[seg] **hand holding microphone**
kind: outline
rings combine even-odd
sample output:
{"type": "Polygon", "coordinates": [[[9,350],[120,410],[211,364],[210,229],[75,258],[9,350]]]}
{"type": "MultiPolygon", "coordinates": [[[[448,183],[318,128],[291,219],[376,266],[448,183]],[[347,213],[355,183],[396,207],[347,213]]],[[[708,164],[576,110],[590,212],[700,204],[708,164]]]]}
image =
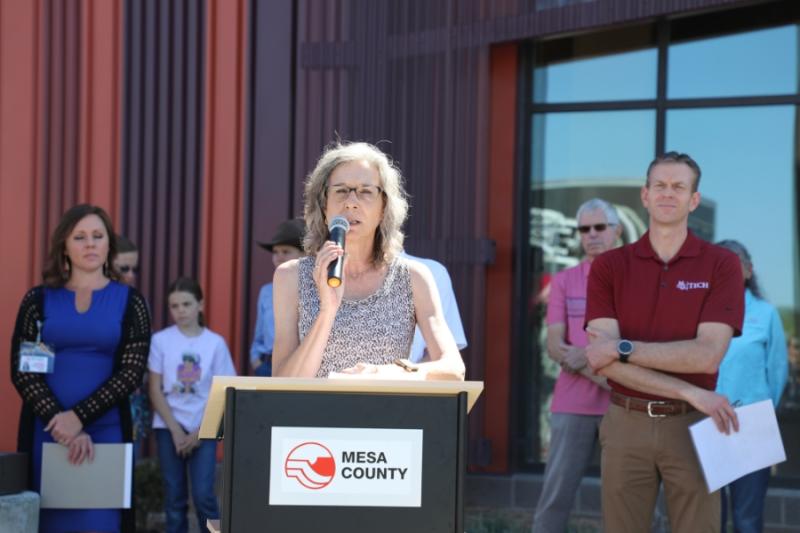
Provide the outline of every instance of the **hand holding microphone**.
{"type": "MultiPolygon", "coordinates": [[[[342,216],[336,216],[329,222],[329,240],[340,246],[344,251],[345,243],[345,236],[350,227],[348,220],[342,216]]],[[[342,284],[343,274],[343,269],[344,257],[340,256],[329,263],[327,270],[327,283],[329,287],[336,288],[342,284]]]]}

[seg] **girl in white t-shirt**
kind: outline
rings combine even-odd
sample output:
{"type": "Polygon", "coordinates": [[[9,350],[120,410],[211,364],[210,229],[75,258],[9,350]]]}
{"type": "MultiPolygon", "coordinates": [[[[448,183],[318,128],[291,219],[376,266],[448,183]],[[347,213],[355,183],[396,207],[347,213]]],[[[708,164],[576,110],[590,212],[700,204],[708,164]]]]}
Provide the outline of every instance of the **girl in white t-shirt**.
{"type": "Polygon", "coordinates": [[[203,326],[203,292],[195,279],[179,278],[169,287],[168,298],[169,309],[175,325],[153,334],[149,357],[149,393],[155,412],[153,423],[165,489],[167,533],[184,533],[188,530],[187,512],[188,506],[187,471],[191,482],[192,496],[201,530],[206,531],[206,519],[218,519],[219,513],[214,488],[216,457],[216,440],[198,440],[198,432],[214,375],[232,376],[236,374],[225,339],[203,326]]]}

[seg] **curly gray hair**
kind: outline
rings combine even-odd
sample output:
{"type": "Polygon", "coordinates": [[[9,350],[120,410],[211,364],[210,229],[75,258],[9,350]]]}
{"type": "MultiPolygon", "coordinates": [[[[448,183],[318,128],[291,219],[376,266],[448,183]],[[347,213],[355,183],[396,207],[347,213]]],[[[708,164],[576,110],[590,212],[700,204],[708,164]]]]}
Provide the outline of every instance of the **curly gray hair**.
{"type": "Polygon", "coordinates": [[[407,194],[404,189],[402,176],[399,170],[389,158],[379,149],[371,144],[363,142],[335,142],[326,148],[313,170],[306,179],[304,197],[305,202],[304,215],[307,228],[303,243],[305,252],[314,256],[328,239],[328,229],[325,214],[328,180],[335,169],[341,164],[356,161],[366,161],[377,170],[383,192],[383,217],[374,239],[372,260],[377,265],[391,262],[403,247],[404,235],[401,228],[406,219],[408,208],[407,194]]]}

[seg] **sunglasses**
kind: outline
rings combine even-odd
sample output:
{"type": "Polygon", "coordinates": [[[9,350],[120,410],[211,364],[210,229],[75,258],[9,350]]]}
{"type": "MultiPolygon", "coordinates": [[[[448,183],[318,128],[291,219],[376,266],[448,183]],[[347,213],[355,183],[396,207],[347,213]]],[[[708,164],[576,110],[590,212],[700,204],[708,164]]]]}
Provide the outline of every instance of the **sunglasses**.
{"type": "Polygon", "coordinates": [[[576,227],[581,234],[585,234],[589,233],[592,228],[598,233],[605,231],[609,226],[613,226],[616,224],[598,223],[600,224],[588,225],[583,225],[576,227]]]}
{"type": "Polygon", "coordinates": [[[128,274],[126,273],[132,272],[135,274],[137,274],[139,270],[138,267],[134,267],[126,265],[123,265],[118,267],[118,271],[123,274],[128,274]]]}

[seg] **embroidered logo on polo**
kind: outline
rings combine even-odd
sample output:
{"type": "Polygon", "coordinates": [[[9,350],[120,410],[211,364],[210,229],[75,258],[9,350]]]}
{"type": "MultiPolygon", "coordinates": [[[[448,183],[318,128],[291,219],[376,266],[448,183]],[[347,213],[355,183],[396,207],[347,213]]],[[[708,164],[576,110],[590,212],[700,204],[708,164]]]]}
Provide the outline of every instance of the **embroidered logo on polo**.
{"type": "Polygon", "coordinates": [[[705,281],[689,281],[679,280],[676,286],[678,290],[685,291],[700,289],[709,289],[709,282],[705,281]]]}

